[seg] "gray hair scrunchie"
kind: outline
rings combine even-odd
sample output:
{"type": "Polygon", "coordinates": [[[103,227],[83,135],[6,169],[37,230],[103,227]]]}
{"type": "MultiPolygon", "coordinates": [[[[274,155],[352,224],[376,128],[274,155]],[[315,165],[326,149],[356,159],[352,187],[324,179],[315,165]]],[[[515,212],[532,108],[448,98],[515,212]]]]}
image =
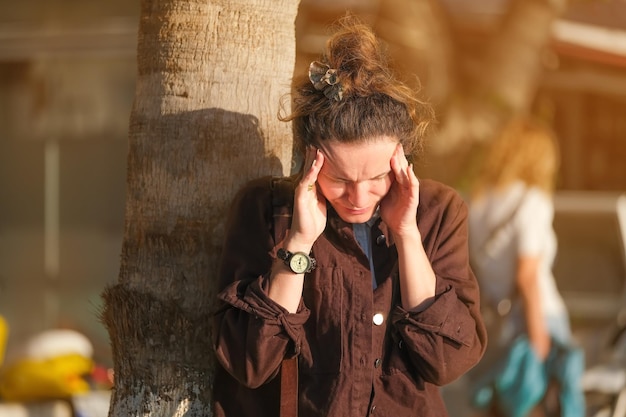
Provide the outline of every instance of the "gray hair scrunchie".
{"type": "Polygon", "coordinates": [[[315,89],[322,92],[328,98],[332,100],[339,101],[343,99],[343,90],[342,85],[338,78],[336,69],[332,69],[327,65],[317,61],[313,61],[310,65],[309,70],[309,78],[315,89]]]}

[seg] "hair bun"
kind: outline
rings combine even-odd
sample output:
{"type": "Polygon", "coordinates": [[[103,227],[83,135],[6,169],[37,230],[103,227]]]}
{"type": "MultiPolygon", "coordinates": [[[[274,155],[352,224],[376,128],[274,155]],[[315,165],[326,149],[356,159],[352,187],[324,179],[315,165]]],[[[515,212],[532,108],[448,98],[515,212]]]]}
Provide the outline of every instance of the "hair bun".
{"type": "Polygon", "coordinates": [[[327,42],[325,60],[331,68],[336,68],[338,77],[342,80],[343,94],[363,96],[368,96],[380,92],[380,87],[389,81],[390,72],[383,46],[370,27],[360,22],[351,15],[339,21],[339,28],[336,32],[327,42]]]}

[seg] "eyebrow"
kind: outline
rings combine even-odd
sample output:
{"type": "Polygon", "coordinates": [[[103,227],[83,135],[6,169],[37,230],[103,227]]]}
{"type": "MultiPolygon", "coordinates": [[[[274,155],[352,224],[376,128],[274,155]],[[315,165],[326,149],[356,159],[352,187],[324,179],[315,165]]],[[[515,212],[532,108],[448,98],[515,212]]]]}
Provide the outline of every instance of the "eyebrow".
{"type": "MultiPolygon", "coordinates": [[[[320,174],[330,178],[333,179],[346,182],[355,182],[352,180],[348,179],[338,176],[332,175],[325,173],[320,173],[320,174]]],[[[385,172],[363,180],[357,182],[380,179],[383,178],[388,175],[391,171],[392,170],[389,170],[385,172]]]]}

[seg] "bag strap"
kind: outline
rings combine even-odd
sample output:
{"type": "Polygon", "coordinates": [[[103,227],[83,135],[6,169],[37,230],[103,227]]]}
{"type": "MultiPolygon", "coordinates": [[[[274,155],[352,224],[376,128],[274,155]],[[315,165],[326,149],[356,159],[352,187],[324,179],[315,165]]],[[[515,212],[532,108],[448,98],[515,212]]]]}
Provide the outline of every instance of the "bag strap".
{"type": "Polygon", "coordinates": [[[484,253],[491,243],[496,240],[496,239],[506,225],[510,223],[516,216],[522,204],[527,193],[527,191],[524,191],[518,200],[512,211],[500,221],[496,226],[492,228],[487,238],[483,244],[480,249],[480,253],[484,253]]]}
{"type": "MultiPolygon", "coordinates": [[[[292,215],[293,195],[293,182],[288,178],[273,177],[270,184],[272,196],[273,220],[273,231],[275,243],[281,242],[284,238],[290,225],[292,215]]],[[[280,375],[280,417],[298,417],[298,363],[297,356],[293,356],[282,360],[280,375]]]]}
{"type": "MultiPolygon", "coordinates": [[[[516,216],[529,190],[524,190],[514,207],[496,226],[491,229],[487,238],[477,252],[477,256],[480,258],[484,258],[488,251],[489,246],[495,242],[502,231],[516,216]]],[[[485,299],[481,303],[482,305],[493,310],[493,314],[501,319],[506,316],[510,312],[517,297],[517,290],[515,286],[509,295],[498,301],[497,305],[493,305],[485,299]]],[[[480,262],[481,259],[475,259],[472,263],[480,262]]]]}
{"type": "Polygon", "coordinates": [[[291,357],[293,358],[283,359],[281,367],[281,377],[280,410],[280,417],[298,417],[298,363],[297,356],[291,357]]]}
{"type": "Polygon", "coordinates": [[[282,241],[285,237],[290,226],[292,214],[292,210],[294,195],[294,187],[292,179],[289,177],[285,178],[281,177],[272,177],[270,185],[272,202],[273,216],[273,230],[274,240],[276,244],[282,241]]]}

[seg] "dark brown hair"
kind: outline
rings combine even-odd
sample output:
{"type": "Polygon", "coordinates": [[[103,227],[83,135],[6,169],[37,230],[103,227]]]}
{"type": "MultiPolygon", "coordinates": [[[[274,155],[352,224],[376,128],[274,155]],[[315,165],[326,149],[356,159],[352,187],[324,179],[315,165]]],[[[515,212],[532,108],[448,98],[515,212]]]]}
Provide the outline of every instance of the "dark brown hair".
{"type": "Polygon", "coordinates": [[[291,115],[278,117],[284,121],[293,121],[296,146],[300,152],[308,145],[318,147],[323,141],[334,140],[345,142],[360,142],[383,136],[396,137],[403,146],[407,155],[414,155],[420,151],[427,126],[434,118],[432,107],[418,98],[416,92],[396,78],[389,67],[388,60],[381,43],[370,28],[351,15],[338,21],[338,28],[327,42],[326,51],[319,61],[335,71],[343,94],[340,100],[329,98],[321,91],[316,89],[307,75],[297,79],[294,84],[291,115]]]}

